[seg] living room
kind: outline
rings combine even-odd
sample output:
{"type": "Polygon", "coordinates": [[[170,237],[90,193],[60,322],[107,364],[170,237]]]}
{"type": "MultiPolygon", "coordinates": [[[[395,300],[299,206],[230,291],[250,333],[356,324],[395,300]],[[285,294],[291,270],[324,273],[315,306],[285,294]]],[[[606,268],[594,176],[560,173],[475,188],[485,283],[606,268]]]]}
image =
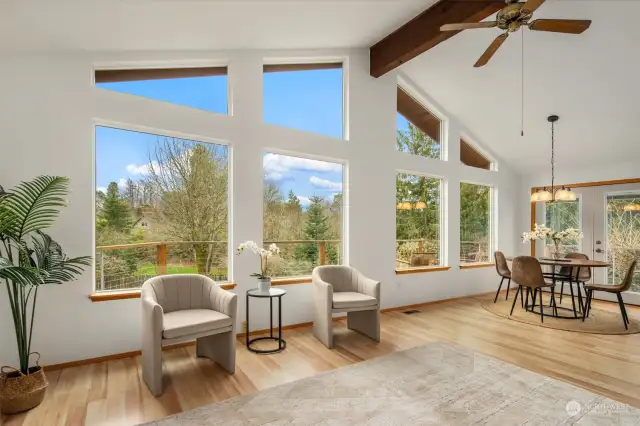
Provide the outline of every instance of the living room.
{"type": "Polygon", "coordinates": [[[1,6],[6,37],[0,43],[0,124],[4,137],[0,172],[3,276],[7,289],[0,292],[0,365],[6,366],[0,388],[4,424],[245,424],[275,422],[363,424],[394,420],[399,424],[523,424],[531,421],[637,424],[640,414],[638,268],[624,293],[625,315],[614,297],[596,290],[590,316],[586,294],[592,284],[619,284],[638,252],[640,181],[633,104],[640,88],[630,83],[639,62],[633,45],[637,4],[628,2],[550,0],[518,3],[520,10],[535,9],[510,21],[524,23],[522,29],[480,28],[448,33],[442,24],[493,22],[511,2],[497,1],[250,1],[76,2],[59,0],[1,6]],[[69,277],[45,271],[36,277],[20,257],[19,241],[43,241],[40,228],[78,262],[69,277]],[[155,319],[202,307],[210,301],[226,322],[213,334],[169,335],[155,319]],[[558,319],[550,291],[535,292],[549,301],[529,310],[522,301],[535,298],[514,276],[518,257],[536,257],[545,277],[564,298],[556,303],[574,319],[558,319]],[[543,259],[560,257],[556,250],[585,252],[593,263],[589,280],[565,283],[543,259]],[[622,256],[610,260],[609,200],[622,194],[620,217],[631,220],[622,256]],[[537,223],[560,231],[576,227],[581,235],[556,247],[550,234],[523,244],[523,235],[537,223]],[[580,20],[584,26],[570,34],[524,27],[528,20],[555,18],[580,20]],[[43,211],[20,233],[11,215],[29,214],[28,201],[43,211]],[[500,34],[510,34],[481,68],[472,66],[500,34]],[[496,268],[495,251],[509,257],[509,281],[496,268]],[[555,206],[572,202],[579,212],[554,219],[555,206]],[[17,382],[30,377],[37,389],[25,396],[17,382]],[[35,201],[55,185],[48,204],[35,201]],[[545,190],[553,198],[531,201],[545,190]],[[22,267],[18,278],[6,262],[22,267]]]}

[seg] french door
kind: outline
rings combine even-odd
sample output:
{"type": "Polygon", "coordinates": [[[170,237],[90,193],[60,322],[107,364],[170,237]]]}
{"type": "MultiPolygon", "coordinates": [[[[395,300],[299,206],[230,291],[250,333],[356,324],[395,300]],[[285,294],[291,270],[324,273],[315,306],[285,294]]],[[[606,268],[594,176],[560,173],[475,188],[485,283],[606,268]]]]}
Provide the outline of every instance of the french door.
{"type": "MultiPolygon", "coordinates": [[[[640,183],[630,184],[580,188],[573,189],[577,196],[577,200],[572,202],[557,202],[536,210],[536,223],[544,223],[555,230],[559,230],[574,227],[581,229],[584,235],[582,240],[569,243],[563,248],[567,251],[578,251],[586,254],[592,259],[606,261],[612,265],[607,268],[593,268],[592,282],[612,285],[621,283],[633,259],[640,259],[640,183]]],[[[623,295],[625,303],[640,305],[640,267],[636,267],[630,291],[623,295]]],[[[549,255],[549,242],[537,242],[536,253],[543,255],[549,255]]],[[[596,292],[594,297],[615,301],[617,296],[602,292],[596,292]]]]}

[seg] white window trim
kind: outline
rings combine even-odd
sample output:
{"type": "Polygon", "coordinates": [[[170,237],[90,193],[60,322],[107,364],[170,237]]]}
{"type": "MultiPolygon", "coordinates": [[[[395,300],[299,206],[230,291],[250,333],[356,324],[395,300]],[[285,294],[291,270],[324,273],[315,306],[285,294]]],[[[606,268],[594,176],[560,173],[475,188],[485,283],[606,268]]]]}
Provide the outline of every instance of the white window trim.
{"type": "MultiPolygon", "coordinates": [[[[461,180],[460,184],[464,183],[473,185],[489,187],[489,232],[488,263],[492,263],[494,262],[491,256],[498,247],[498,189],[496,185],[488,183],[466,180],[461,180]]],[[[460,253],[458,253],[459,262],[461,265],[474,264],[472,263],[463,263],[460,259],[460,253]]],[[[461,221],[461,215],[458,211],[459,217],[461,221]]],[[[461,234],[459,237],[461,243],[461,234]]],[[[461,208],[461,201],[460,203],[460,210],[461,208]]],[[[460,196],[461,198],[461,191],[460,196]]]]}

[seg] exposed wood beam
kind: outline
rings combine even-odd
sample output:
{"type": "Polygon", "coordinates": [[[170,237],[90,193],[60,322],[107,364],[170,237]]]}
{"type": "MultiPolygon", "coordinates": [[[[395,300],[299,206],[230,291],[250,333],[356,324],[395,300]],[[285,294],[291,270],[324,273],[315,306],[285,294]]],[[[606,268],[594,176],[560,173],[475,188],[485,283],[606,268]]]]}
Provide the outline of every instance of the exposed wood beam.
{"type": "Polygon", "coordinates": [[[374,45],[370,49],[370,75],[377,78],[396,68],[402,64],[425,52],[458,33],[459,31],[440,32],[440,26],[449,23],[465,23],[478,22],[492,15],[505,6],[504,0],[439,0],[426,10],[374,45]]]}

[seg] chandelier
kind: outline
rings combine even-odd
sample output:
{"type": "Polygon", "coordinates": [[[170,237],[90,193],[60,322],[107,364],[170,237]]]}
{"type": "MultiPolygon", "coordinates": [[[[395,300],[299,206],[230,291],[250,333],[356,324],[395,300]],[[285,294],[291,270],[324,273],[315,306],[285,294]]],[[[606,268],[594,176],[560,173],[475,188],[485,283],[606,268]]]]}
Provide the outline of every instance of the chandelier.
{"type": "Polygon", "coordinates": [[[399,210],[415,210],[413,209],[420,210],[424,209],[427,207],[425,202],[420,201],[414,204],[410,202],[400,202],[396,205],[396,209],[399,210]]]}
{"type": "Polygon", "coordinates": [[[555,175],[554,176],[555,161],[554,150],[555,138],[555,124],[560,118],[556,115],[550,115],[547,120],[551,123],[551,185],[549,188],[545,187],[542,190],[538,189],[531,196],[531,202],[544,202],[567,201],[571,201],[576,200],[576,196],[574,192],[572,192],[570,188],[563,186],[557,189],[554,185],[555,175]]]}

